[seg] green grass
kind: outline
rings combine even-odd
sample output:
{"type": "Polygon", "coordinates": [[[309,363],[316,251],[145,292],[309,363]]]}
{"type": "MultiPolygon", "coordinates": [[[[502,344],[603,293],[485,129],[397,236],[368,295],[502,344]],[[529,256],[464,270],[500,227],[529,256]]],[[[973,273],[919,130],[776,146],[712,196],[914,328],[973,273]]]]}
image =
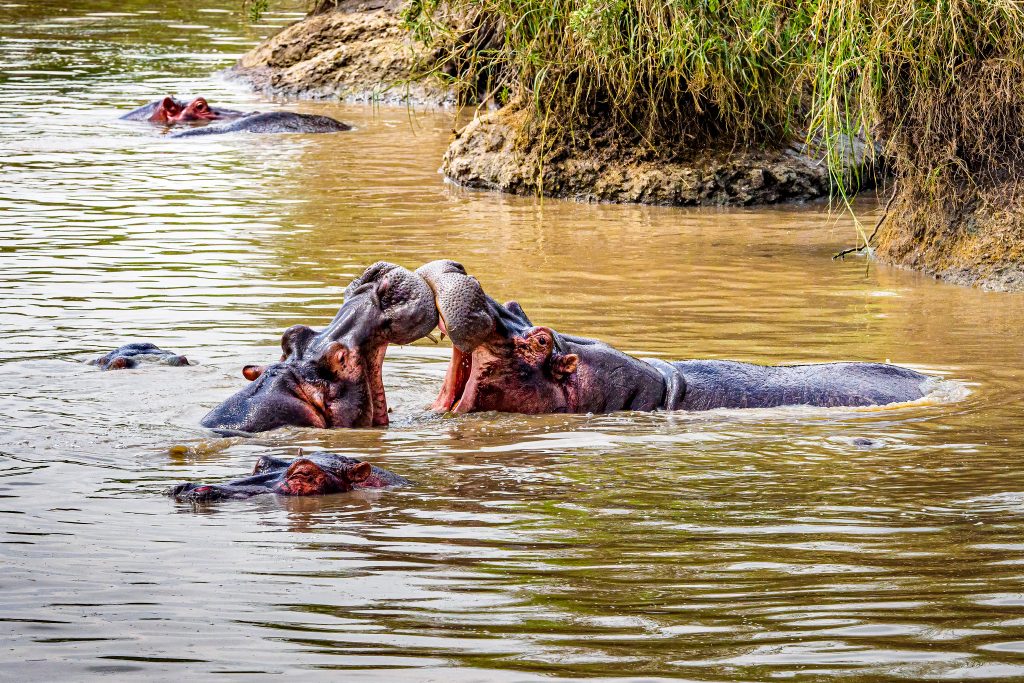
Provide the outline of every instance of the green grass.
{"type": "Polygon", "coordinates": [[[836,174],[845,168],[843,137],[858,134],[882,143],[899,176],[926,183],[945,178],[967,186],[1006,172],[1007,162],[1016,167],[1024,153],[1024,5],[1015,0],[789,0],[411,0],[404,13],[411,31],[438,52],[439,69],[468,90],[531,108],[529,138],[585,145],[598,133],[602,144],[614,143],[659,154],[708,145],[757,145],[797,136],[819,143],[836,174]]]}

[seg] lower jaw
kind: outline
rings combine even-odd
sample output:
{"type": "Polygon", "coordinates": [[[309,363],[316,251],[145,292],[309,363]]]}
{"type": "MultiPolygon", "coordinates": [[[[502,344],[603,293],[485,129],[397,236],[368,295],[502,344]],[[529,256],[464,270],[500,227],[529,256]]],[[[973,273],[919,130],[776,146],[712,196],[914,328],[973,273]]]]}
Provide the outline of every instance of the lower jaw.
{"type": "Polygon", "coordinates": [[[452,355],[441,390],[437,398],[431,406],[432,410],[442,412],[455,411],[466,413],[468,406],[462,405],[462,400],[471,375],[473,362],[472,355],[463,352],[454,346],[452,355]]]}
{"type": "Polygon", "coordinates": [[[370,422],[370,426],[387,426],[389,422],[388,407],[382,377],[382,368],[387,348],[386,344],[376,350],[371,351],[367,360],[368,375],[367,380],[371,403],[372,415],[370,422]]]}

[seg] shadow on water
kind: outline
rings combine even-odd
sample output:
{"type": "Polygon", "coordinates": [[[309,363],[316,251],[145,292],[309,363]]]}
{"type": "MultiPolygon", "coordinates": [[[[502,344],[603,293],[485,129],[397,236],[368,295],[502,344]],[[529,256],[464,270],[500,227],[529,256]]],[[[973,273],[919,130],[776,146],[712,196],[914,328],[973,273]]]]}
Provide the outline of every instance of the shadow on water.
{"type": "Polygon", "coordinates": [[[325,103],[270,103],[210,74],[297,11],[271,15],[270,25],[243,26],[234,3],[202,0],[152,8],[149,2],[76,1],[0,5],[0,257],[3,261],[0,366],[0,560],[5,568],[0,626],[10,675],[22,678],[286,673],[344,669],[348,678],[523,681],[552,677],[735,680],[793,677],[859,680],[1024,677],[1021,574],[1024,495],[1019,476],[1024,298],[952,288],[914,274],[828,258],[854,234],[848,220],[821,205],[751,210],[700,210],[581,204],[469,192],[445,184],[436,171],[454,115],[325,103]],[[378,258],[413,266],[442,256],[460,259],[498,299],[517,298],[536,321],[603,339],[636,354],[775,362],[890,359],[948,377],[945,399],[883,410],[788,410],[596,416],[432,415],[423,411],[440,385],[450,348],[424,342],[390,350],[384,379],[394,412],[389,430],[284,430],[251,438],[221,438],[196,427],[204,412],[242,384],[241,365],[275,358],[280,332],[297,322],[323,326],[334,314],[346,282],[378,258]],[[292,457],[300,450],[331,449],[385,466],[416,482],[411,488],[304,499],[263,497],[195,508],[160,495],[175,482],[237,479],[263,454],[292,457]],[[339,136],[168,140],[146,125],[116,121],[117,114],[166,92],[201,93],[227,107],[324,112],[357,125],[339,136]],[[79,361],[139,338],[185,353],[200,365],[101,373],[79,361]]]}

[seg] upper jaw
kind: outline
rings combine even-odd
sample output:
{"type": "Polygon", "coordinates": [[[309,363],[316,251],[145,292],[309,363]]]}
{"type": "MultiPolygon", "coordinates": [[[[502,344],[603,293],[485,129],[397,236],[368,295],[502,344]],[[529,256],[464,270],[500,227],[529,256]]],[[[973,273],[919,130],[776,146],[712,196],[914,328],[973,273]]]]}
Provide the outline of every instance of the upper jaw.
{"type": "Polygon", "coordinates": [[[320,353],[333,342],[339,341],[349,348],[359,350],[369,357],[375,355],[378,347],[390,344],[407,344],[429,334],[439,323],[433,295],[427,283],[410,271],[398,265],[385,262],[378,262],[369,267],[345,289],[345,301],[330,324],[309,340],[305,350],[299,355],[306,358],[320,353]]]}
{"type": "Polygon", "coordinates": [[[486,294],[477,280],[467,274],[462,265],[448,260],[430,262],[415,271],[430,287],[442,329],[451,339],[454,346],[464,353],[471,353],[482,345],[496,345],[508,340],[515,334],[529,327],[529,322],[517,307],[510,308],[500,304],[486,294]]]}

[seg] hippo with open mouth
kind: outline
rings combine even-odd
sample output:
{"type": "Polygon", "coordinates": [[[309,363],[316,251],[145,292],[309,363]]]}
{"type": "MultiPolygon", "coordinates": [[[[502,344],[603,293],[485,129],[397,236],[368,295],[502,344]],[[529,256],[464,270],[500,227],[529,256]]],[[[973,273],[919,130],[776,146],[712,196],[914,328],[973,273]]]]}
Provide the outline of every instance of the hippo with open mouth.
{"type": "Polygon", "coordinates": [[[766,366],[731,361],[699,360],[671,362],[637,359],[596,340],[561,334],[547,327],[534,326],[516,302],[501,305],[485,294],[478,281],[452,260],[430,262],[416,271],[429,284],[435,299],[441,331],[450,335],[454,349],[442,389],[432,409],[460,413],[491,411],[526,413],[605,413],[622,410],[706,410],[718,408],[763,408],[793,405],[829,407],[881,405],[923,398],[932,378],[913,370],[888,364],[849,362],[783,366],[766,366]]]}
{"type": "Polygon", "coordinates": [[[432,291],[420,277],[400,266],[378,261],[346,287],[344,303],[331,323],[320,332],[303,325],[293,326],[284,332],[281,342],[283,353],[279,362],[267,365],[247,365],[241,373],[250,383],[202,418],[202,425],[212,429],[249,432],[265,431],[285,426],[328,428],[384,426],[388,424],[388,411],[382,378],[382,364],[388,344],[407,344],[427,335],[437,326],[438,319],[432,291]]]}
{"type": "Polygon", "coordinates": [[[381,489],[411,485],[410,481],[391,472],[356,459],[326,452],[319,452],[293,460],[278,459],[265,456],[258,459],[251,476],[218,485],[184,483],[173,487],[166,493],[179,501],[204,502],[231,499],[243,499],[265,494],[273,494],[289,496],[312,496],[346,492],[359,489],[381,489]]]}

